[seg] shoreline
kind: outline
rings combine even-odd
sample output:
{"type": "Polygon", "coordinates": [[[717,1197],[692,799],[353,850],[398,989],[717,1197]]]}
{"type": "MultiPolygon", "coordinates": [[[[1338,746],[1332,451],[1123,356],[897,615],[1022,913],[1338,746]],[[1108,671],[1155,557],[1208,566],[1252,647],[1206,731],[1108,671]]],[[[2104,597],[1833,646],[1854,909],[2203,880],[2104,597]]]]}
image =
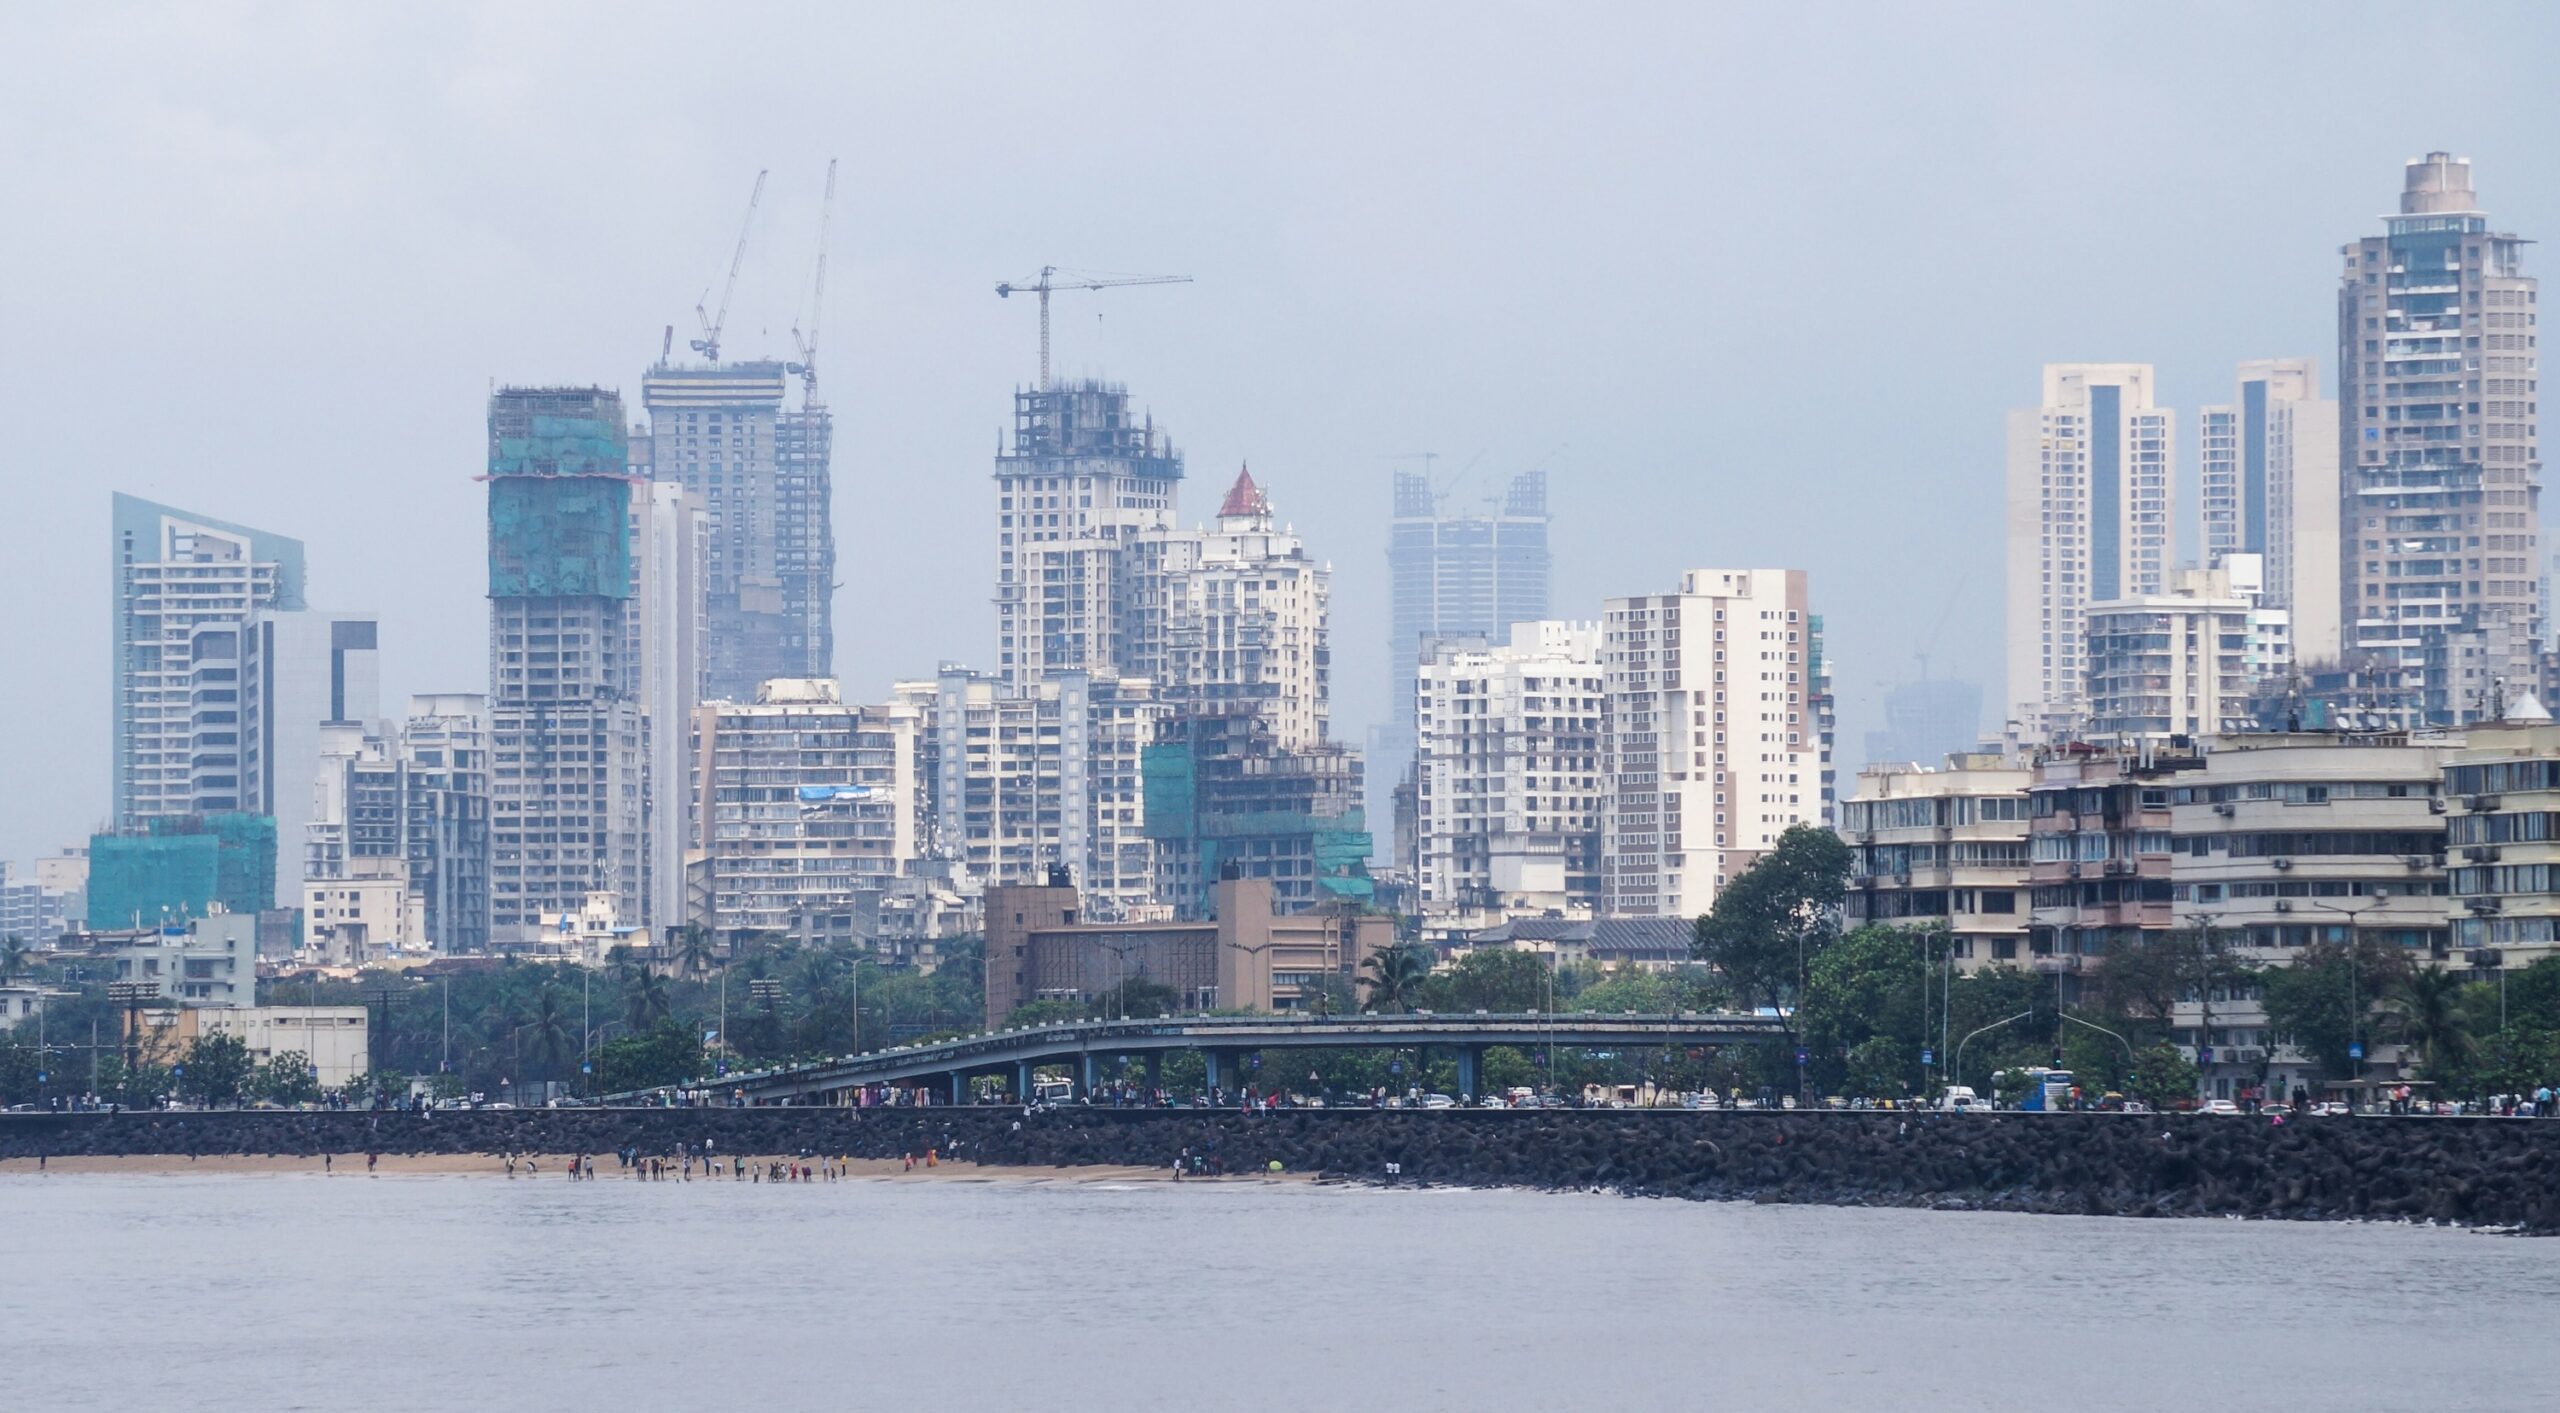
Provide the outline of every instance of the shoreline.
{"type": "MultiPolygon", "coordinates": [[[[517,1154],[517,1170],[510,1176],[502,1156],[485,1154],[381,1154],[370,1171],[361,1152],[323,1158],[276,1155],[67,1155],[56,1158],[0,1158],[0,1177],[173,1176],[302,1176],[359,1179],[370,1177],[464,1177],[546,1182],[566,1180],[571,1154],[517,1154]],[[529,1156],[536,1171],[524,1171],[529,1156]]],[[[965,1160],[943,1161],[930,1168],[921,1160],[909,1171],[901,1159],[837,1159],[837,1177],[808,1181],[1033,1183],[1176,1182],[1168,1167],[1117,1164],[1059,1165],[981,1164],[965,1160]]],[[[1218,1177],[1183,1177],[1180,1182],[1311,1182],[1314,1173],[1234,1173],[1218,1177]]],[[[757,1185],[755,1176],[707,1176],[697,1169],[688,1179],[679,1170],[655,1181],[757,1185]]],[[[600,1155],[595,1182],[645,1181],[606,1155],[600,1155]]],[[[746,1161],[758,1169],[772,1163],[818,1163],[786,1154],[745,1154],[746,1161]]]]}

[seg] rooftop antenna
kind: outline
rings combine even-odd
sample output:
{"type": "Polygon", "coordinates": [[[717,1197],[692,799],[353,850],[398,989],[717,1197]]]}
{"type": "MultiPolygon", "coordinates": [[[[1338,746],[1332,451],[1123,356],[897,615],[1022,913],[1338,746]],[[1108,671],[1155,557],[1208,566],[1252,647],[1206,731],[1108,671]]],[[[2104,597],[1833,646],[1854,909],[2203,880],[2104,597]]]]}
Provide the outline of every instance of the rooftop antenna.
{"type": "Polygon", "coordinates": [[[722,292],[717,314],[706,312],[705,306],[710,296],[707,288],[695,311],[703,329],[703,338],[689,342],[690,349],[702,354],[708,362],[717,363],[720,355],[720,336],[730,304],[730,300],[768,173],[761,168],[756,177],[746,215],[722,292]]]}

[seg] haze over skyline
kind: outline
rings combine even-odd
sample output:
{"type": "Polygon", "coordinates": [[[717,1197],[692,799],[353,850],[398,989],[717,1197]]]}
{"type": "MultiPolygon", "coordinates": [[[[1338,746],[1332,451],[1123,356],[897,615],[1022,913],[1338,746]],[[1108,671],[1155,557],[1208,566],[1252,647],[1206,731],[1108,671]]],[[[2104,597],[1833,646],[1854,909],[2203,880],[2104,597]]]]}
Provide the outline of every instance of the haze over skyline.
{"type": "Polygon", "coordinates": [[[1486,487],[1532,466],[1551,472],[1556,617],[1595,618],[1605,596],[1662,591],[1692,566],[1805,567],[1836,665],[1844,786],[1886,684],[1917,670],[1999,684],[2001,425],[2049,360],[2154,362],[2181,436],[2180,550],[2194,555],[2194,410],[2227,398],[2239,359],[2309,354],[2334,386],[2336,248],[2379,227],[2406,159],[2439,147],[2468,157],[2495,227],[2535,238],[2560,230],[2560,161],[2535,142],[2560,113],[2540,70],[2559,23],[2539,8],[2467,7],[2439,34],[2369,23],[2383,8],[1749,12],[1412,9],[1229,16],[1131,6],[1104,24],[1042,11],[853,14],[748,5],[722,10],[487,7],[419,14],[299,7],[7,11],[0,42],[19,62],[0,107],[0,169],[18,217],[0,229],[13,538],[0,719],[13,789],[0,804],[0,859],[71,844],[107,814],[108,492],[121,490],[303,539],[314,606],[381,613],[385,700],[485,684],[483,414],[493,383],[603,383],[636,405],[640,371],[724,272],[755,170],[772,170],[723,343],[730,358],[785,354],[806,307],[825,162],[841,158],[821,366],[837,421],[838,673],[858,700],[947,660],[993,667],[989,460],[1014,387],[1036,377],[1035,311],[991,291],[1046,264],[1191,275],[1194,285],[1058,297],[1057,372],[1123,381],[1190,459],[1183,521],[1207,520],[1241,460],[1334,574],[1335,736],[1357,745],[1388,712],[1384,543],[1392,456],[1430,449],[1486,487]],[[2463,75],[2422,99],[2380,97],[2379,73],[2463,75]]]}

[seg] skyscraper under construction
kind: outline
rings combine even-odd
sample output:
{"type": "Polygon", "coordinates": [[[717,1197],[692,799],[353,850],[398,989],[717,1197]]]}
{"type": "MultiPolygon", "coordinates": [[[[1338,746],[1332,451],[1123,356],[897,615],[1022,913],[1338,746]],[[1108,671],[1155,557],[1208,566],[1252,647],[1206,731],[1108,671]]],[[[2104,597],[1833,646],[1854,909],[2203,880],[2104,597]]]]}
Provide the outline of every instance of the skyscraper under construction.
{"type": "Polygon", "coordinates": [[[649,416],[648,468],[651,479],[679,484],[709,512],[711,524],[707,564],[709,696],[751,703],[761,682],[779,678],[832,677],[832,602],[835,549],[831,520],[831,416],[812,390],[797,408],[786,406],[788,367],[779,361],[685,364],[659,363],[644,376],[643,401],[649,416]]]}

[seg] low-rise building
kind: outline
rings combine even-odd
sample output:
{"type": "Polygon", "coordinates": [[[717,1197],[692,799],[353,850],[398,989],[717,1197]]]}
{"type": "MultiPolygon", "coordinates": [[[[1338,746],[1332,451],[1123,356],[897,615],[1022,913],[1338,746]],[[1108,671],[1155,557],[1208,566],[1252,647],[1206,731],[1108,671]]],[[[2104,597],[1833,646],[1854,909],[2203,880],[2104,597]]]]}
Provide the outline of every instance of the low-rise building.
{"type": "Polygon", "coordinates": [[[369,1073],[369,1015],[365,1006],[269,1006],[230,1008],[185,1007],[143,1011],[138,1018],[142,1048],[148,1055],[179,1056],[198,1039],[222,1034],[239,1037],[253,1062],[262,1065],[281,1054],[300,1053],[310,1062],[320,1087],[336,1088],[369,1073]]]}
{"type": "Polygon", "coordinates": [[[1078,891],[1061,880],[1038,886],[996,886],[986,890],[986,1024],[996,1026],[1019,1007],[1045,999],[1090,1004],[1140,981],[1171,989],[1181,1010],[1288,1011],[1305,1009],[1327,988],[1354,989],[1367,956],[1393,943],[1393,919],[1341,910],[1275,915],[1273,888],[1266,879],[1230,879],[1215,884],[1216,918],[1198,922],[1093,922],[1081,918],[1078,891]]]}
{"type": "Polygon", "coordinates": [[[2169,793],[2179,774],[2199,768],[2201,757],[2191,749],[2106,749],[2074,743],[2039,754],[2029,786],[2029,889],[2028,960],[2034,968],[2056,974],[2066,1003],[2078,1002],[2080,974],[2115,947],[2136,945],[2173,927],[2169,793]]]}
{"type": "Polygon", "coordinates": [[[261,918],[257,915],[219,912],[180,924],[122,932],[92,932],[81,937],[82,948],[100,968],[99,975],[108,982],[140,982],[154,985],[160,1000],[185,1006],[244,1007],[255,1004],[261,918]]]}
{"type": "Polygon", "coordinates": [[[1849,926],[1877,923],[1908,927],[1940,927],[1949,934],[1953,964],[1965,970],[2020,961],[2029,923],[2028,786],[2034,770],[2027,760],[1998,754],[1965,753],[1948,756],[1943,768],[1896,762],[1870,765],[1859,774],[1856,796],[1840,805],[1840,833],[1852,850],[1853,862],[1844,912],[1849,926]]]}
{"type": "MultiPolygon", "coordinates": [[[[2404,949],[2422,965],[2446,955],[2444,820],[2438,791],[2443,764],[2459,743],[2402,734],[2282,733],[2220,737],[2204,742],[2199,764],[2167,785],[2174,924],[2257,967],[2282,967],[2314,943],[2380,942],[2404,949]]],[[[2257,986],[2220,986],[2177,1002],[2171,1028],[2200,1066],[2207,1097],[2233,1098],[2245,1087],[2273,1096],[2321,1092],[2316,1061],[2270,1027],[2257,986]]],[[[2367,1055],[2378,1064],[2385,1058],[2377,1044],[2367,1055]]]]}

